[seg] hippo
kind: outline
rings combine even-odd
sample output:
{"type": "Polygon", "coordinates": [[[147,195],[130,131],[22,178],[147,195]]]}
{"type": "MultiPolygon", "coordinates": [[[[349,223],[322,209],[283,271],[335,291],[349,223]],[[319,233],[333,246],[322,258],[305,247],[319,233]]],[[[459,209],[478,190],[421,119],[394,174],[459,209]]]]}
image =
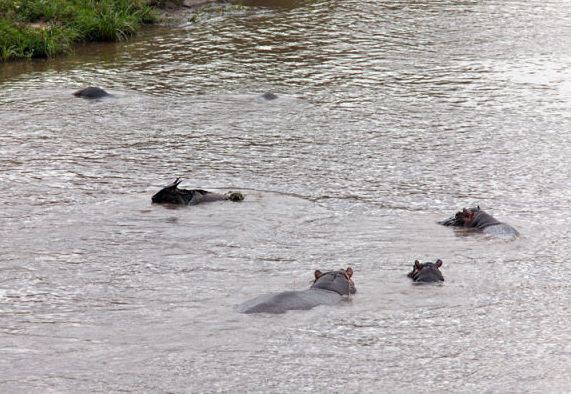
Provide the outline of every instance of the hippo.
{"type": "Polygon", "coordinates": [[[478,207],[465,208],[461,211],[459,211],[453,216],[437,223],[447,226],[462,227],[472,229],[483,232],[490,235],[502,235],[515,236],[519,235],[518,231],[510,225],[499,221],[478,207]]]}
{"type": "Polygon", "coordinates": [[[290,310],[308,310],[320,305],[333,305],[338,303],[344,296],[348,296],[356,293],[356,289],[351,278],[353,273],[352,268],[342,269],[335,271],[322,272],[317,269],[314,274],[315,278],[310,288],[302,291],[286,291],[281,293],[261,295],[238,306],[238,311],[245,314],[258,313],[270,313],[277,314],[284,313],[290,310]]]}
{"type": "Polygon", "coordinates": [[[85,88],[77,91],[73,93],[74,96],[89,99],[97,99],[105,97],[110,97],[111,95],[102,89],[98,87],[90,87],[92,86],[85,88]]]}
{"type": "Polygon", "coordinates": [[[183,181],[178,177],[171,185],[165,187],[155,194],[152,198],[152,203],[164,204],[195,205],[204,202],[221,201],[228,200],[236,202],[244,200],[244,195],[240,192],[230,192],[223,194],[197,189],[190,190],[182,189],[178,189],[178,185],[183,181]]]}
{"type": "Polygon", "coordinates": [[[270,92],[266,92],[260,96],[262,97],[262,98],[269,101],[277,99],[279,97],[275,94],[270,92]]]}
{"type": "Polygon", "coordinates": [[[439,269],[443,264],[442,260],[438,259],[435,263],[429,262],[421,263],[417,260],[414,261],[413,269],[407,276],[415,282],[423,283],[434,282],[440,282],[444,281],[444,277],[439,269]]]}

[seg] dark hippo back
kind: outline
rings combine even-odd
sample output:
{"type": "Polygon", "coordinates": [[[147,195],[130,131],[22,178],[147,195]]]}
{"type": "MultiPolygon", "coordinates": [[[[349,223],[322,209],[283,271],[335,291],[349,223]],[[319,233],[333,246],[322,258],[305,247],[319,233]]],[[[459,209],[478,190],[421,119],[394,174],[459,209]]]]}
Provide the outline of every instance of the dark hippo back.
{"type": "Polygon", "coordinates": [[[482,210],[478,209],[478,211],[469,212],[469,216],[464,219],[465,221],[464,227],[471,228],[481,231],[489,235],[513,237],[519,235],[518,231],[513,227],[505,223],[499,221],[489,214],[482,210]]]}
{"type": "Polygon", "coordinates": [[[498,220],[493,217],[485,212],[480,210],[481,211],[476,212],[474,216],[470,221],[466,223],[466,227],[477,228],[475,229],[482,230],[489,226],[501,224],[498,220]]]}
{"type": "Polygon", "coordinates": [[[88,87],[77,91],[73,93],[74,96],[89,99],[95,99],[112,96],[104,90],[98,87],[88,87]]]}
{"type": "Polygon", "coordinates": [[[275,94],[270,92],[266,92],[260,96],[262,97],[262,98],[269,101],[278,99],[278,96],[275,94]]]}
{"type": "Polygon", "coordinates": [[[310,289],[299,291],[289,291],[273,294],[261,295],[238,306],[238,311],[242,313],[284,313],[290,310],[307,310],[319,305],[335,305],[342,299],[344,295],[354,294],[356,290],[351,278],[353,270],[350,267],[346,270],[333,271],[324,273],[320,271],[315,271],[315,280],[310,289]]]}
{"type": "Polygon", "coordinates": [[[238,312],[247,314],[254,313],[271,313],[275,314],[284,313],[290,310],[308,310],[320,305],[336,305],[343,297],[335,292],[317,289],[309,289],[301,291],[288,291],[275,294],[268,294],[259,296],[238,306],[238,312]]]}
{"type": "Polygon", "coordinates": [[[442,260],[438,259],[435,263],[430,262],[420,263],[417,259],[413,265],[413,269],[407,276],[411,278],[415,282],[421,282],[425,283],[432,282],[441,282],[445,280],[439,268],[443,265],[442,260]]]}

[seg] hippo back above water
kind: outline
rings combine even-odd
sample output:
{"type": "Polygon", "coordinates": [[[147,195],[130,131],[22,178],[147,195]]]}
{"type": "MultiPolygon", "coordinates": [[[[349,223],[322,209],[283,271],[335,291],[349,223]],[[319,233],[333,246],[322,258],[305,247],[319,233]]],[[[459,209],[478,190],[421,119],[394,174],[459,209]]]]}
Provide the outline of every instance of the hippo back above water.
{"type": "Polygon", "coordinates": [[[423,283],[436,282],[441,282],[445,280],[439,268],[443,265],[442,260],[438,259],[435,263],[429,262],[421,263],[417,260],[414,261],[413,269],[407,276],[415,282],[423,283]]]}
{"type": "Polygon", "coordinates": [[[104,90],[98,87],[88,87],[77,91],[73,93],[74,96],[83,98],[88,99],[97,99],[107,97],[111,97],[112,95],[108,93],[104,90]]]}
{"type": "Polygon", "coordinates": [[[211,192],[199,189],[188,190],[186,189],[179,189],[178,186],[182,181],[179,177],[170,185],[165,187],[155,194],[152,198],[152,203],[162,204],[195,205],[204,202],[221,201],[228,200],[236,202],[244,200],[244,195],[239,192],[229,192],[224,194],[220,193],[211,192]]]}
{"type": "Polygon", "coordinates": [[[262,94],[261,97],[262,98],[268,101],[270,101],[278,99],[278,96],[275,94],[271,92],[266,92],[262,94]]]}
{"type": "Polygon", "coordinates": [[[284,313],[290,310],[308,310],[319,305],[332,305],[336,304],[345,296],[351,295],[356,293],[356,289],[351,278],[353,273],[353,269],[349,267],[345,270],[331,271],[323,273],[317,269],[314,274],[315,279],[312,285],[309,289],[301,291],[288,291],[274,294],[270,294],[259,296],[242,304],[238,307],[238,311],[242,313],[284,313]]]}
{"type": "Polygon", "coordinates": [[[490,235],[498,235],[517,236],[519,234],[515,228],[505,223],[499,221],[478,207],[466,208],[461,211],[459,211],[453,216],[438,223],[447,226],[462,227],[472,229],[483,232],[490,235]]]}

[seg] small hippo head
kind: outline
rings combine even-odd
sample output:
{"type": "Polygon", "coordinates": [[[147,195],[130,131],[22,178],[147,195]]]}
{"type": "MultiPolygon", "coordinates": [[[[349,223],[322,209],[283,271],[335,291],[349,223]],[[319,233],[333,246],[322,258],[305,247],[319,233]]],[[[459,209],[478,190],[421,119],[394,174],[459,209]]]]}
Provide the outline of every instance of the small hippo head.
{"type": "Polygon", "coordinates": [[[177,187],[182,181],[179,177],[170,185],[165,187],[155,194],[152,198],[152,203],[159,203],[184,204],[185,201],[180,191],[177,187]]]}
{"type": "Polygon", "coordinates": [[[465,208],[461,211],[459,211],[453,216],[443,221],[437,223],[447,226],[466,227],[470,227],[471,223],[476,215],[476,214],[480,212],[480,206],[470,208],[465,208]]]}
{"type": "Polygon", "coordinates": [[[429,262],[421,263],[417,260],[414,261],[413,269],[407,276],[415,282],[437,282],[444,281],[443,276],[439,269],[443,265],[442,260],[438,259],[435,263],[429,262]]]}
{"type": "Polygon", "coordinates": [[[347,269],[343,269],[336,271],[331,271],[323,273],[319,270],[315,270],[315,279],[311,287],[312,288],[333,291],[341,295],[356,294],[356,289],[354,283],[351,278],[353,274],[352,268],[348,267],[347,269]]]}

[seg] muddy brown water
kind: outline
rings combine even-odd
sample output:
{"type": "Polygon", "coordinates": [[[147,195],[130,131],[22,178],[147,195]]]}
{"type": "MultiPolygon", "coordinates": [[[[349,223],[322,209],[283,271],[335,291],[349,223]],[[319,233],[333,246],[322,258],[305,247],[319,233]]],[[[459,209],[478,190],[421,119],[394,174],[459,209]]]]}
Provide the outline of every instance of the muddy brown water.
{"type": "Polygon", "coordinates": [[[0,65],[0,389],[4,392],[492,392],[567,392],[571,384],[569,249],[571,90],[571,4],[567,1],[274,1],[208,14],[180,26],[146,30],[134,40],[119,44],[90,45],[59,59],[0,65]],[[342,305],[276,315],[241,315],[235,306],[259,294],[308,287],[314,269],[334,269],[352,265],[358,293],[342,305]],[[177,209],[150,205],[151,195],[179,175],[185,187],[245,191],[244,203],[215,203],[177,209]],[[462,233],[435,224],[462,207],[476,204],[517,228],[522,236],[514,241],[462,233]],[[405,276],[415,259],[431,261],[441,257],[446,281],[442,286],[413,286],[405,276]],[[97,103],[74,98],[70,92],[88,85],[102,86],[116,97],[97,103]],[[270,90],[280,97],[268,103],[258,96],[270,90]]]}

